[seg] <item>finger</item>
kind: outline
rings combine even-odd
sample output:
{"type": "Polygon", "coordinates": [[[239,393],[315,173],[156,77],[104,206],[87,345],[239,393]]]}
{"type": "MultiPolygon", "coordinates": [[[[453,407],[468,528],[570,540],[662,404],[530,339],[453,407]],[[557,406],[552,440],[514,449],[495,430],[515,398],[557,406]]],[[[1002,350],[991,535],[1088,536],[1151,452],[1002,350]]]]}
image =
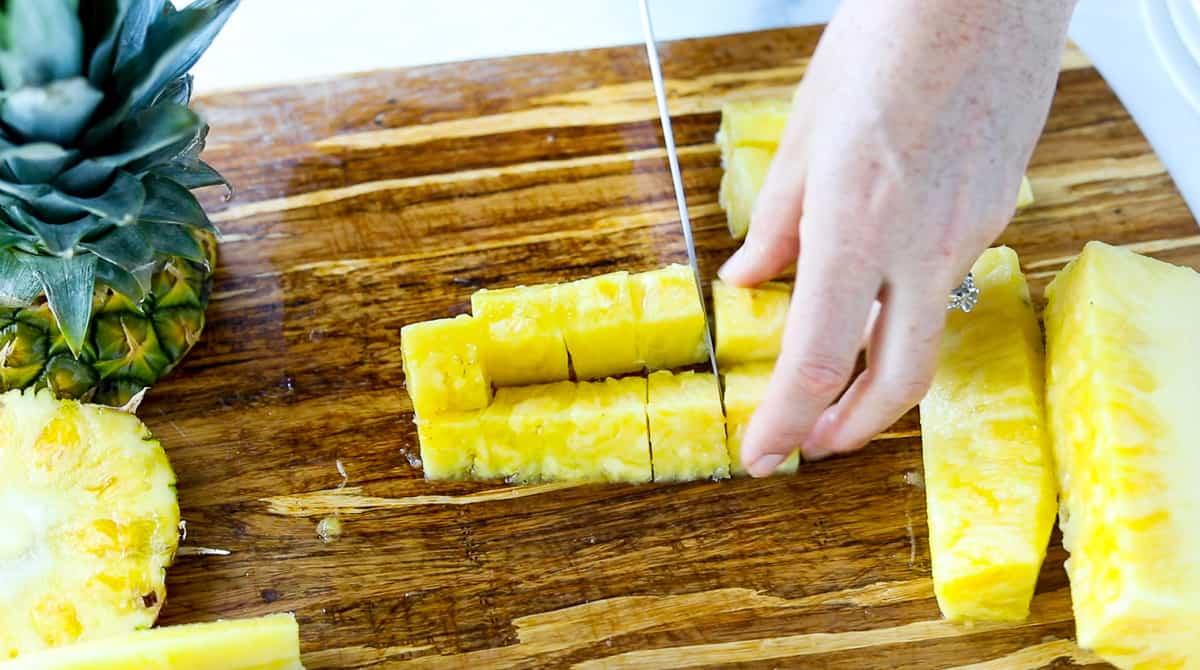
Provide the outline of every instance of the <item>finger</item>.
{"type": "Polygon", "coordinates": [[[902,288],[887,291],[881,313],[869,347],[868,367],[854,382],[837,403],[823,414],[803,447],[802,455],[812,461],[834,453],[842,453],[860,448],[876,435],[889,427],[922,399],[934,375],[945,317],[945,303],[936,290],[931,292],[915,282],[902,288]]]}
{"type": "Polygon", "coordinates": [[[807,156],[798,113],[793,113],[778,151],[772,161],[763,185],[756,199],[749,230],[743,244],[718,272],[722,280],[737,286],[753,286],[774,278],[796,261],[799,253],[800,217],[803,209],[805,168],[807,156]]]}
{"type": "Polygon", "coordinates": [[[863,262],[855,262],[851,255],[807,245],[798,267],[797,280],[785,327],[782,349],[763,401],[748,425],[742,449],[743,464],[753,476],[770,475],[780,463],[803,443],[815,421],[845,387],[854,368],[863,331],[873,302],[878,294],[882,278],[863,262]]]}

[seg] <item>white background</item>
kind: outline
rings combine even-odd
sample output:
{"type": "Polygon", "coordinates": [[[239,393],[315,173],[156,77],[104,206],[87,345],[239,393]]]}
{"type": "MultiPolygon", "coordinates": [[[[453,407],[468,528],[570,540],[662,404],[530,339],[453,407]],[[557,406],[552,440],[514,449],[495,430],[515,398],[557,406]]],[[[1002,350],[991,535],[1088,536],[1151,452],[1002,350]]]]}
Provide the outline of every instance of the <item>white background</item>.
{"type": "MultiPolygon", "coordinates": [[[[641,42],[641,33],[636,0],[245,0],[195,71],[198,92],[318,79],[351,72],[517,54],[567,50],[641,42]]],[[[1200,71],[1198,63],[1164,63],[1162,37],[1147,28],[1155,9],[1171,0],[1081,0],[1071,27],[1071,37],[1084,49],[1120,96],[1162,158],[1196,214],[1200,212],[1200,114],[1181,93],[1179,72],[1200,71]]],[[[837,0],[650,0],[658,38],[662,40],[825,22],[836,8],[837,0]]],[[[1192,0],[1193,9],[1200,13],[1200,0],[1192,0]]]]}

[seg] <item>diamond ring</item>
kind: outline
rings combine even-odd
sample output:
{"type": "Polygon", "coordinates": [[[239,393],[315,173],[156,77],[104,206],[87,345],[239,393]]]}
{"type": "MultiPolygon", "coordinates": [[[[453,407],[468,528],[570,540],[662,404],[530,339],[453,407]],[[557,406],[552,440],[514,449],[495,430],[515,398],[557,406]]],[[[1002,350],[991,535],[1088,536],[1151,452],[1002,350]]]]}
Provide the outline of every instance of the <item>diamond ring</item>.
{"type": "Polygon", "coordinates": [[[958,309],[965,313],[971,312],[977,304],[980,296],[980,290],[974,283],[973,273],[968,273],[960,286],[953,290],[950,294],[947,306],[948,311],[958,309]]]}

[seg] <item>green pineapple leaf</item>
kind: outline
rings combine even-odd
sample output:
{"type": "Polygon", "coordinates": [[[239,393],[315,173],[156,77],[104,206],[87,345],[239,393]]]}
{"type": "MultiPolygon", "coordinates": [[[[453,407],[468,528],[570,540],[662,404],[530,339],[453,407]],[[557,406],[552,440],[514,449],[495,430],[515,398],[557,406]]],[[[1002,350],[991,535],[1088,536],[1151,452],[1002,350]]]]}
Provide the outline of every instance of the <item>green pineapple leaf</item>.
{"type": "Polygon", "coordinates": [[[80,243],[80,247],[90,251],[104,260],[123,268],[139,267],[154,261],[154,250],[148,237],[143,234],[143,230],[136,224],[120,227],[93,241],[80,243]]]}
{"type": "Polygon", "coordinates": [[[78,159],[78,152],[66,149],[54,143],[39,142],[11,147],[0,151],[0,177],[22,184],[43,184],[53,180],[66,166],[78,159]]]}
{"type": "Polygon", "coordinates": [[[26,255],[18,257],[20,261],[35,274],[47,299],[47,303],[59,326],[70,351],[77,358],[83,350],[91,320],[93,294],[96,276],[97,256],[85,254],[61,258],[26,255]]]}
{"type": "MultiPolygon", "coordinates": [[[[86,214],[91,214],[111,222],[123,225],[133,222],[146,199],[147,194],[140,180],[126,172],[118,170],[115,174],[111,185],[98,195],[90,198],[70,195],[56,189],[50,189],[30,201],[38,212],[48,219],[62,220],[86,214]]],[[[4,186],[0,183],[0,190],[4,190],[4,186]]]]}
{"type": "MultiPolygon", "coordinates": [[[[28,305],[41,292],[41,283],[35,273],[28,267],[19,261],[17,255],[13,251],[5,249],[0,251],[0,306],[13,307],[22,307],[28,305]]],[[[1,239],[4,232],[0,232],[1,239]]]]}
{"type": "Polygon", "coordinates": [[[67,144],[76,139],[104,97],[102,92],[93,88],[86,78],[77,77],[53,82],[43,87],[27,87],[5,92],[0,98],[0,121],[30,141],[42,141],[67,144]]]}
{"type": "Polygon", "coordinates": [[[71,2],[64,0],[6,0],[5,44],[7,62],[0,72],[4,88],[11,91],[25,87],[35,87],[54,81],[75,77],[82,73],[83,43],[82,30],[71,2]]]}
{"type": "Polygon", "coordinates": [[[121,68],[134,58],[143,50],[149,28],[153,22],[163,16],[165,8],[169,3],[165,0],[132,0],[125,16],[118,40],[116,55],[113,70],[121,68]]]}
{"type": "Polygon", "coordinates": [[[181,105],[165,103],[141,111],[117,127],[115,139],[111,140],[110,153],[82,161],[62,174],[55,183],[62,189],[72,192],[96,190],[111,178],[117,169],[133,165],[129,171],[137,177],[141,171],[139,166],[146,161],[160,164],[181,153],[203,129],[203,121],[192,111],[181,105]]]}
{"type": "Polygon", "coordinates": [[[147,196],[140,215],[140,221],[147,223],[158,223],[182,225],[218,234],[203,208],[190,191],[178,183],[152,175],[147,175],[143,180],[147,196]]]}
{"type": "Polygon", "coordinates": [[[101,283],[128,297],[138,305],[143,301],[150,286],[153,265],[145,266],[145,271],[139,272],[140,268],[130,272],[101,258],[96,265],[96,281],[101,283]]]}
{"type": "Polygon", "coordinates": [[[232,184],[217,171],[206,163],[198,159],[190,161],[177,161],[153,168],[149,173],[158,177],[177,182],[187,189],[193,189],[217,185],[225,185],[228,194],[232,193],[232,184]]]}
{"type": "Polygon", "coordinates": [[[180,225],[164,223],[152,223],[142,222],[137,225],[141,230],[142,235],[157,252],[169,256],[177,256],[208,266],[208,260],[201,245],[187,229],[180,225]]]}
{"type": "Polygon", "coordinates": [[[103,88],[111,75],[115,62],[118,44],[127,13],[131,4],[131,0],[90,0],[84,4],[80,17],[83,25],[85,46],[91,54],[87,67],[87,75],[94,87],[103,88]]]}

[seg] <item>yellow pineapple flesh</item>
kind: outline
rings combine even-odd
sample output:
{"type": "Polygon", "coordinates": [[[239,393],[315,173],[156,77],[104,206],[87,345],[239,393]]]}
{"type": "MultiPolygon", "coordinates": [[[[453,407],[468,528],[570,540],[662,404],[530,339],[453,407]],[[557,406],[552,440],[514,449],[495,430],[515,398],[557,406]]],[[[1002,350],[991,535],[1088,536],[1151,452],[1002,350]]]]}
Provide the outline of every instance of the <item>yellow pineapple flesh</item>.
{"type": "Polygon", "coordinates": [[[165,599],[165,569],[171,562],[178,544],[179,511],[175,494],[175,478],[164,451],[135,416],[116,410],[54,399],[49,391],[12,391],[0,396],[0,543],[0,647],[0,661],[52,647],[114,635],[153,624],[165,599]]]}
{"type": "Polygon", "coordinates": [[[474,293],[471,300],[473,316],[485,326],[484,362],[489,375],[496,386],[515,386],[557,381],[569,379],[568,356],[561,325],[561,320],[556,312],[554,296],[556,288],[553,284],[495,290],[481,290],[474,293]]]}
{"type": "Polygon", "coordinates": [[[782,136],[790,113],[791,101],[784,99],[763,99],[759,100],[734,101],[726,102],[722,107],[721,125],[715,139],[721,150],[722,161],[728,169],[731,152],[738,147],[754,147],[773,151],[777,147],[782,136]]]}
{"type": "Polygon", "coordinates": [[[1021,209],[1033,204],[1035,200],[1031,182],[1027,176],[1023,176],[1021,182],[1017,199],[1016,209],[1021,209]]]}
{"type": "Polygon", "coordinates": [[[716,342],[715,347],[718,361],[722,366],[759,361],[772,361],[778,357],[791,294],[790,286],[782,283],[769,282],[754,288],[740,288],[715,279],[712,285],[716,342]]]}
{"type": "Polygon", "coordinates": [[[423,473],[427,480],[451,480],[468,479],[472,476],[475,459],[482,449],[483,441],[482,411],[465,412],[445,413],[431,417],[417,417],[416,422],[423,473]]]}
{"type": "Polygon", "coordinates": [[[491,397],[491,382],[483,363],[484,329],[478,321],[469,316],[463,315],[458,317],[417,323],[404,326],[401,331],[401,351],[407,389],[416,414],[420,416],[434,416],[441,413],[477,410],[486,407],[491,397]]]}
{"type": "Polygon", "coordinates": [[[211,623],[189,624],[131,632],[19,657],[16,661],[0,664],[6,670],[304,670],[300,655],[298,626],[292,614],[276,614],[253,619],[220,621],[211,623]]]}
{"type": "Polygon", "coordinates": [[[547,480],[593,482],[649,482],[652,472],[646,414],[647,382],[642,376],[578,383],[570,413],[570,428],[563,451],[550,451],[543,463],[543,475],[547,480]]]}
{"type": "Polygon", "coordinates": [[[520,483],[541,481],[543,477],[542,466],[548,454],[563,454],[571,427],[570,410],[575,394],[575,384],[563,381],[551,384],[498,389],[492,404],[483,412],[483,442],[474,462],[474,476],[479,479],[497,479],[520,483]]]}
{"type": "Polygon", "coordinates": [[[920,408],[930,547],[935,594],[943,614],[951,620],[1017,621],[1026,618],[1055,517],[1056,490],[1043,404],[1043,359],[1041,334],[1017,256],[1011,249],[1003,247],[987,250],[972,269],[982,298],[972,313],[950,312],[943,336],[936,377],[920,408]]]}
{"type": "MultiPolygon", "coordinates": [[[[736,476],[748,474],[741,463],[741,445],[745,430],[752,416],[764,397],[774,364],[770,362],[755,362],[731,367],[724,372],[724,405],[727,437],[726,446],[732,474],[736,476]]],[[[799,463],[799,451],[795,451],[775,469],[777,474],[797,472],[799,463]]]]}
{"type": "Polygon", "coordinates": [[[642,364],[638,353],[635,327],[636,319],[629,273],[621,271],[580,280],[558,286],[556,292],[557,308],[562,320],[562,330],[576,379],[599,379],[642,370],[642,364]]]}
{"type": "Polygon", "coordinates": [[[647,411],[654,481],[687,481],[709,478],[727,478],[730,471],[730,461],[725,442],[725,423],[717,381],[711,373],[686,372],[675,374],[665,370],[649,374],[647,411]]]}
{"type": "Polygon", "coordinates": [[[1079,644],[1121,668],[1200,668],[1200,500],[1200,385],[1200,362],[1192,320],[1200,313],[1200,274],[1093,241],[1047,288],[1048,412],[1061,495],[1059,511],[1079,644]]]}
{"type": "Polygon", "coordinates": [[[725,163],[725,170],[721,180],[718,201],[719,205],[726,213],[728,227],[733,238],[740,239],[745,237],[750,226],[754,205],[764,182],[775,152],[774,149],[768,149],[755,146],[741,146],[733,149],[725,163]]]}
{"type": "Polygon", "coordinates": [[[632,275],[634,304],[637,321],[635,327],[639,356],[647,369],[664,370],[697,364],[707,360],[705,315],[694,273],[687,265],[674,264],[661,269],[632,275]]]}

